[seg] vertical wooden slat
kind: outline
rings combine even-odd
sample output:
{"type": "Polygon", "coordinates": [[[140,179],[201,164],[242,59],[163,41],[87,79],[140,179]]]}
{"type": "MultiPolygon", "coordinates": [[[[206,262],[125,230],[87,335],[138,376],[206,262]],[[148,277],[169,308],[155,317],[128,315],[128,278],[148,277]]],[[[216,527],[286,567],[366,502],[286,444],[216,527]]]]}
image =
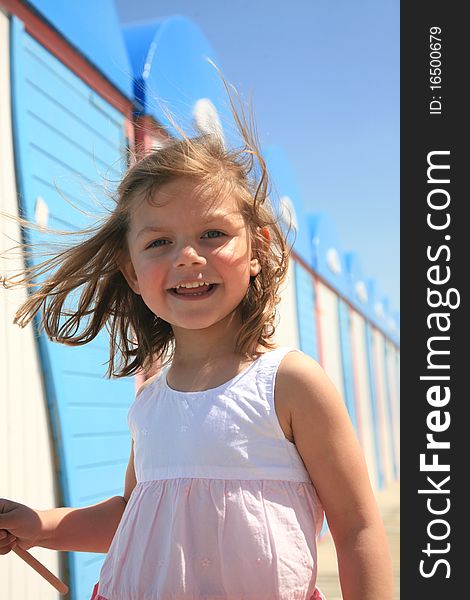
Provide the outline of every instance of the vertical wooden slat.
{"type": "Polygon", "coordinates": [[[296,289],[296,308],[298,320],[300,349],[304,352],[317,360],[319,359],[315,312],[315,300],[314,282],[311,275],[298,261],[294,259],[294,265],[296,289]]]}
{"type": "Polygon", "coordinates": [[[340,394],[344,397],[345,395],[341,359],[341,354],[337,296],[330,288],[319,282],[317,286],[317,296],[318,308],[320,315],[319,321],[321,332],[323,359],[323,367],[337,388],[340,394]]]}
{"type": "Polygon", "coordinates": [[[290,264],[287,278],[283,284],[280,292],[281,300],[277,307],[279,319],[275,335],[275,340],[277,344],[290,346],[299,347],[298,327],[297,322],[296,297],[295,283],[293,266],[290,264]]]}
{"type": "Polygon", "coordinates": [[[366,344],[366,336],[365,332],[366,324],[364,317],[354,310],[351,314],[351,333],[354,356],[355,356],[355,374],[358,392],[357,413],[359,428],[359,437],[368,467],[369,475],[373,488],[378,489],[378,476],[377,457],[375,449],[373,429],[374,425],[371,408],[371,395],[369,381],[369,371],[366,344]]]}
{"type": "Polygon", "coordinates": [[[358,427],[356,413],[356,405],[353,366],[351,338],[350,309],[346,303],[340,298],[338,298],[338,311],[340,331],[341,356],[342,362],[345,397],[344,398],[352,424],[357,433],[358,427]]]}
{"type": "Polygon", "coordinates": [[[378,418],[380,434],[380,448],[382,460],[384,481],[384,486],[389,485],[393,480],[393,450],[391,436],[391,422],[388,407],[387,387],[384,360],[384,355],[385,351],[383,334],[376,329],[374,329],[372,334],[374,338],[374,361],[376,373],[376,384],[377,398],[378,418]]]}

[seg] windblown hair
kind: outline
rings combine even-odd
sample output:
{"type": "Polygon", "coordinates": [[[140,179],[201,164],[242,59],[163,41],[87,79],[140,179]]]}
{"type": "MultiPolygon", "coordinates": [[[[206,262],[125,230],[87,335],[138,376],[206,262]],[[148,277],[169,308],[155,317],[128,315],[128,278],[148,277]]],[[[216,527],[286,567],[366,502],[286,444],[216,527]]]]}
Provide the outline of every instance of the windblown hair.
{"type": "MultiPolygon", "coordinates": [[[[267,168],[258,146],[256,132],[252,117],[248,121],[242,108],[237,113],[229,93],[233,115],[242,140],[240,148],[226,149],[219,135],[203,135],[168,141],[162,148],[151,151],[128,169],[118,187],[113,210],[93,227],[80,232],[84,238],[39,264],[32,263],[21,273],[4,280],[4,287],[27,286],[32,292],[18,310],[14,322],[23,327],[39,312],[41,318],[40,323],[51,340],[70,345],[82,345],[92,341],[105,326],[110,336],[110,355],[107,374],[110,378],[128,376],[150,368],[155,360],[170,361],[174,353],[174,337],[171,325],[153,313],[138,294],[131,290],[118,266],[128,257],[127,238],[132,210],[137,201],[150,201],[161,185],[182,177],[189,177],[217,192],[235,193],[252,242],[253,254],[260,262],[261,272],[251,279],[246,294],[239,306],[242,325],[236,340],[236,351],[243,356],[253,356],[258,346],[272,349],[279,289],[287,274],[289,252],[285,236],[270,206],[267,168]],[[271,241],[259,231],[267,227],[271,241]]],[[[31,254],[26,243],[23,248],[26,254],[31,254]]]]}

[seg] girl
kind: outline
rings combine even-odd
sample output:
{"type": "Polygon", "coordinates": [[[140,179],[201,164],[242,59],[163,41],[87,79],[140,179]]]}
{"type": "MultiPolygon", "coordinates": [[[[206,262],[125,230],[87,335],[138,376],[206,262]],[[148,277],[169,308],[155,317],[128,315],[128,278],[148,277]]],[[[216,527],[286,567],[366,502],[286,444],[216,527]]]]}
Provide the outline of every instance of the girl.
{"type": "MultiPolygon", "coordinates": [[[[316,543],[325,510],[337,553],[344,600],[391,600],[391,570],[386,539],[361,452],[341,398],[319,365],[302,352],[272,343],[279,286],[287,276],[288,256],[285,239],[267,204],[267,172],[250,126],[237,120],[246,145],[238,151],[226,150],[218,137],[209,135],[169,143],[131,166],[119,186],[116,209],[85,241],[64,251],[45,265],[52,272],[19,310],[15,320],[24,327],[42,307],[45,332],[60,343],[79,344],[92,340],[105,324],[111,333],[110,376],[126,376],[150,369],[157,360],[162,368],[140,388],[127,414],[133,442],[122,495],[85,508],[63,508],[41,511],[7,500],[0,501],[0,552],[5,555],[14,547],[41,546],[57,550],[107,553],[93,596],[94,600],[239,600],[307,600],[323,598],[316,586],[317,560],[316,543]],[[65,308],[65,301],[80,287],[80,297],[75,312],[65,308]]],[[[20,283],[30,284],[44,266],[29,268],[20,283]]]]}

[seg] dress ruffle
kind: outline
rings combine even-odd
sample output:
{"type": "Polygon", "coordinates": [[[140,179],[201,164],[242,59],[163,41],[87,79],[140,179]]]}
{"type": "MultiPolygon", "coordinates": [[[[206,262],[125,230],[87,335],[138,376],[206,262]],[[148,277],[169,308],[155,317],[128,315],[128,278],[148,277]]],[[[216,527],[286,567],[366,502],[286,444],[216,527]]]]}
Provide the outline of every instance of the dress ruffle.
{"type": "MultiPolygon", "coordinates": [[[[98,589],[99,583],[96,583],[94,587],[93,594],[91,598],[91,600],[109,600],[103,596],[99,595],[98,594],[98,589]]],[[[318,588],[315,588],[314,593],[309,600],[326,600],[325,596],[324,596],[318,588]]]]}
{"type": "Polygon", "coordinates": [[[139,482],[134,488],[102,568],[99,585],[95,586],[93,600],[319,600],[323,597],[315,586],[317,561],[316,540],[322,526],[323,511],[313,486],[310,482],[192,478],[177,478],[139,482]]]}

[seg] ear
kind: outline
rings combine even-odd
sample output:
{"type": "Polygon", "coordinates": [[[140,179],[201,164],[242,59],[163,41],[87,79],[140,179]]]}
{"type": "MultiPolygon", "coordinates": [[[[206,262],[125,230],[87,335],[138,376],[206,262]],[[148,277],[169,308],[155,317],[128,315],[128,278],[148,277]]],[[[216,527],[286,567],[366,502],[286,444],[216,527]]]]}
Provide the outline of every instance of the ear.
{"type": "Polygon", "coordinates": [[[119,263],[119,268],[121,272],[126,280],[129,286],[135,293],[140,295],[140,289],[137,277],[131,260],[129,256],[122,259],[119,263]]]}
{"type": "MultiPolygon", "coordinates": [[[[262,241],[257,238],[255,245],[258,249],[257,255],[268,253],[271,238],[269,230],[267,226],[261,227],[263,228],[258,227],[257,231],[259,235],[260,233],[263,239],[262,241]]],[[[250,262],[250,276],[254,276],[258,275],[261,270],[261,265],[258,257],[253,257],[250,262]]]]}

